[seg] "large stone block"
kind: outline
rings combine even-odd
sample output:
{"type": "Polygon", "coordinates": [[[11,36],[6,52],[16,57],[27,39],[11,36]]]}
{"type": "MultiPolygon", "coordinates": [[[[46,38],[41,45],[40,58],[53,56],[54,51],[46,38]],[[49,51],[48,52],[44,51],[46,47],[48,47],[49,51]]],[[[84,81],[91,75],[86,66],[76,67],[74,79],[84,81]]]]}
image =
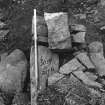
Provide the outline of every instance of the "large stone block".
{"type": "Polygon", "coordinates": [[[38,46],[38,65],[39,75],[39,79],[40,89],[42,90],[46,87],[46,83],[48,76],[50,76],[59,71],[59,58],[57,54],[51,52],[47,47],[43,46],[38,46]]]}
{"type": "Polygon", "coordinates": [[[71,47],[71,41],[69,29],[68,24],[68,14],[65,12],[60,12],[56,13],[44,13],[44,15],[48,28],[48,36],[49,48],[54,49],[70,49],[71,47]]]}
{"type": "Polygon", "coordinates": [[[5,92],[10,93],[14,93],[22,91],[24,85],[24,81],[26,77],[27,69],[27,62],[26,58],[24,54],[21,50],[17,49],[15,50],[8,55],[5,54],[1,55],[0,70],[0,89],[5,92]]]}

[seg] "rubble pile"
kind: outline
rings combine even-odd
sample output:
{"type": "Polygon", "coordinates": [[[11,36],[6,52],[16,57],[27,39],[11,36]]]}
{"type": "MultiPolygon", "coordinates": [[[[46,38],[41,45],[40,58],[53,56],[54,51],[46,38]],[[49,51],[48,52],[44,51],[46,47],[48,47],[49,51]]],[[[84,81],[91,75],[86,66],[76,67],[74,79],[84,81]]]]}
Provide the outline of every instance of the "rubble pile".
{"type": "Polygon", "coordinates": [[[44,3],[43,9],[43,13],[42,15],[36,14],[41,17],[36,20],[40,21],[38,20],[40,19],[41,25],[40,23],[39,25],[37,21],[37,27],[41,27],[42,28],[37,28],[37,31],[41,34],[38,34],[38,37],[42,37],[42,39],[43,39],[47,38],[48,39],[43,41],[39,39],[38,40],[38,68],[40,77],[39,81],[40,85],[39,88],[40,92],[38,96],[38,105],[104,105],[105,103],[105,73],[104,75],[105,69],[105,59],[104,54],[105,56],[104,44],[105,46],[104,37],[104,26],[105,22],[104,21],[105,17],[104,19],[105,12],[104,14],[105,6],[102,2],[102,0],[77,0],[75,1],[71,0],[67,0],[57,1],[55,0],[51,2],[51,0],[45,0],[44,3]],[[55,97],[60,94],[62,94],[60,100],[59,97],[55,99],[55,97]],[[51,91],[56,91],[56,93],[55,94],[51,91]],[[49,89],[51,93],[50,94],[49,96],[49,89]],[[41,21],[44,20],[43,22],[41,21]],[[61,101],[62,98],[62,103],[61,101]]]}

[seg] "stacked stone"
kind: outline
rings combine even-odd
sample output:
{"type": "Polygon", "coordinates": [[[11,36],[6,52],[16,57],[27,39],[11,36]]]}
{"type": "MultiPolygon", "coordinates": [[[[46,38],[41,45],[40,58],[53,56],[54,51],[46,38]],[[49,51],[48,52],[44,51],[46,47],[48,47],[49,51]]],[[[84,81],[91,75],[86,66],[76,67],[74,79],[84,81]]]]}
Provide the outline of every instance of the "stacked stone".
{"type": "MultiPolygon", "coordinates": [[[[85,105],[89,104],[94,105],[97,103],[101,104],[100,103],[100,99],[102,99],[102,93],[100,92],[104,92],[104,88],[105,82],[104,78],[105,72],[105,67],[104,61],[105,63],[104,52],[104,44],[101,42],[103,41],[102,37],[102,30],[104,30],[104,12],[103,14],[104,8],[104,4],[101,8],[102,3],[101,2],[103,1],[93,0],[94,1],[90,0],[89,1],[83,0],[79,0],[75,1],[71,0],[65,1],[67,2],[62,1],[50,2],[52,1],[48,0],[43,2],[45,2],[49,5],[44,5],[44,18],[47,25],[46,29],[44,28],[47,35],[48,40],[46,48],[44,45],[46,44],[41,43],[41,47],[40,45],[38,45],[38,49],[40,48],[44,50],[42,50],[38,51],[39,56],[40,56],[38,60],[39,71],[41,76],[38,78],[42,79],[42,81],[40,80],[40,86],[42,91],[48,87],[46,86],[51,86],[57,89],[57,91],[62,92],[60,93],[66,94],[66,104],[69,105],[85,105]],[[51,66],[53,66],[54,70],[50,72],[51,68],[51,66]],[[64,56],[65,54],[67,58],[60,58],[64,56]],[[45,70],[45,74],[41,73],[41,72],[45,70]],[[49,58],[47,57],[49,57],[53,60],[48,60],[49,58]],[[64,63],[60,64],[61,63],[60,59],[64,63]],[[56,64],[53,65],[53,64],[56,60],[56,64]],[[102,17],[99,15],[103,13],[102,17]],[[61,51],[66,52],[62,54],[61,51]],[[67,8],[65,9],[64,10],[66,4],[67,8]],[[55,61],[52,57],[54,58],[55,55],[55,61]],[[44,67],[42,67],[42,62],[43,64],[44,67]],[[60,4],[64,4],[63,6],[60,4]],[[43,54],[39,53],[42,52],[43,54]],[[42,82],[43,85],[41,85],[42,82]],[[51,54],[48,53],[50,52],[51,54]]],[[[40,34],[40,36],[45,36],[45,34],[40,34]]]]}

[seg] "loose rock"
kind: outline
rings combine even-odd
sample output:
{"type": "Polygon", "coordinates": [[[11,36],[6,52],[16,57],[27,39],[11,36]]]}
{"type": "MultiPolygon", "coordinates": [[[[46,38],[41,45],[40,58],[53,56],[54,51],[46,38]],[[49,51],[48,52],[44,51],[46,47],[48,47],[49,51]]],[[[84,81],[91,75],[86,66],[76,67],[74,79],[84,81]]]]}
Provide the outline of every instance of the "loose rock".
{"type": "Polygon", "coordinates": [[[0,29],[2,29],[6,24],[0,21],[0,29]]]}
{"type": "Polygon", "coordinates": [[[74,71],[79,69],[80,71],[80,69],[83,70],[85,69],[85,67],[79,63],[77,59],[75,58],[73,59],[72,60],[65,64],[61,67],[60,68],[59,72],[63,74],[70,74],[71,72],[75,72],[74,71]]]}
{"type": "Polygon", "coordinates": [[[85,40],[85,36],[86,32],[79,32],[76,34],[71,35],[73,36],[73,42],[74,42],[77,43],[75,42],[80,43],[85,43],[86,41],[85,40]]]}
{"type": "Polygon", "coordinates": [[[85,73],[89,79],[95,81],[98,77],[93,73],[89,72],[85,72],[85,73]]]}
{"type": "Polygon", "coordinates": [[[75,57],[80,60],[82,64],[83,64],[89,69],[95,69],[95,67],[88,56],[86,52],[83,52],[79,54],[75,57]]]}
{"type": "Polygon", "coordinates": [[[84,25],[78,24],[72,24],[74,25],[70,25],[72,31],[75,31],[86,32],[86,27],[84,25]]]}
{"type": "Polygon", "coordinates": [[[101,76],[105,75],[105,59],[103,55],[103,47],[102,43],[98,42],[94,42],[90,44],[89,47],[89,52],[91,60],[95,66],[96,68],[96,72],[101,76]]]}
{"type": "Polygon", "coordinates": [[[27,61],[25,56],[21,50],[17,49],[15,50],[7,56],[2,57],[0,64],[0,73],[1,71],[0,76],[0,89],[5,92],[10,93],[15,93],[21,91],[22,91],[24,85],[24,81],[26,77],[27,67],[27,61]]]}

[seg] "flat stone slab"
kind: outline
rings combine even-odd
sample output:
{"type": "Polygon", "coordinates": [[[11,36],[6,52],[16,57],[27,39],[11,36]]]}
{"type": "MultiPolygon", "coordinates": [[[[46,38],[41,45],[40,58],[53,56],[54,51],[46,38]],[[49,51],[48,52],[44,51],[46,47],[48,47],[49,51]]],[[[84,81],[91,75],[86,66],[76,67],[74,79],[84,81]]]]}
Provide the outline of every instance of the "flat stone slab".
{"type": "Polygon", "coordinates": [[[51,85],[55,83],[64,77],[64,75],[59,73],[56,73],[52,75],[53,76],[48,77],[48,85],[51,85]]]}
{"type": "Polygon", "coordinates": [[[93,80],[94,82],[98,77],[96,75],[90,72],[85,72],[85,73],[89,79],[93,80]]]}
{"type": "Polygon", "coordinates": [[[87,42],[85,40],[85,36],[86,32],[79,32],[76,34],[71,35],[73,36],[73,42],[83,43],[87,42]]]}
{"type": "Polygon", "coordinates": [[[86,52],[81,52],[83,53],[80,53],[75,57],[80,60],[82,64],[83,64],[89,69],[95,69],[95,67],[91,61],[90,60],[86,52]]]}
{"type": "Polygon", "coordinates": [[[86,27],[84,25],[78,24],[73,24],[75,25],[71,25],[71,29],[77,31],[86,32],[86,27]]]}
{"type": "Polygon", "coordinates": [[[79,63],[79,61],[75,58],[73,59],[67,63],[65,64],[61,67],[59,72],[63,74],[68,74],[78,69],[81,70],[79,69],[84,70],[85,68],[85,67],[79,63]]]}

